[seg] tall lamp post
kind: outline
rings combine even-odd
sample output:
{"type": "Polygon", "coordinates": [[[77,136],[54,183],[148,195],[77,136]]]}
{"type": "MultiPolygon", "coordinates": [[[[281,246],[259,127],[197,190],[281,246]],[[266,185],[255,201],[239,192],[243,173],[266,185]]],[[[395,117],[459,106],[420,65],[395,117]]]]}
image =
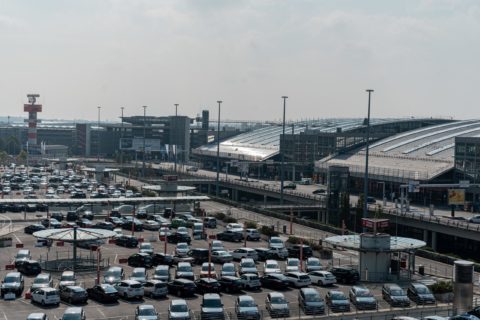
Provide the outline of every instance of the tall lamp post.
{"type": "Polygon", "coordinates": [[[175,146],[174,163],[174,169],[175,175],[177,172],[177,154],[178,152],[177,147],[178,149],[177,140],[177,135],[178,133],[176,131],[177,127],[176,122],[177,124],[178,109],[178,105],[180,104],[174,104],[175,106],[175,121],[174,119],[175,126],[174,130],[175,134],[175,146]]]}
{"type": "Polygon", "coordinates": [[[368,196],[368,168],[369,146],[370,124],[370,111],[371,97],[371,93],[375,90],[371,89],[367,89],[366,92],[368,92],[368,113],[367,118],[366,139],[366,147],[365,166],[364,187],[364,199],[363,218],[367,218],[368,214],[368,204],[367,200],[368,196]]]}
{"type": "Polygon", "coordinates": [[[146,112],[147,106],[143,106],[144,112],[144,116],[143,135],[143,157],[142,155],[143,160],[142,169],[142,176],[145,177],[145,167],[146,149],[146,112]]]}
{"type": "Polygon", "coordinates": [[[97,106],[98,112],[97,130],[97,163],[99,163],[100,147],[100,115],[101,107],[99,106],[97,106]]]}
{"type": "Polygon", "coordinates": [[[216,173],[216,197],[219,197],[219,174],[220,158],[219,160],[220,154],[219,155],[220,149],[220,121],[221,109],[221,105],[222,101],[220,99],[218,102],[217,100],[218,106],[218,112],[217,131],[217,154],[216,173]]]}
{"type": "MultiPolygon", "coordinates": [[[[124,131],[124,107],[121,107],[121,129],[120,140],[122,143],[124,131]]],[[[123,150],[120,142],[120,163],[123,164],[123,150]]]]}
{"type": "Polygon", "coordinates": [[[280,201],[280,205],[283,205],[284,201],[284,151],[282,148],[282,143],[284,138],[285,132],[285,125],[286,105],[286,100],[289,96],[282,96],[283,102],[283,117],[282,130],[282,134],[280,143],[281,161],[281,171],[280,175],[281,180],[280,201]]]}

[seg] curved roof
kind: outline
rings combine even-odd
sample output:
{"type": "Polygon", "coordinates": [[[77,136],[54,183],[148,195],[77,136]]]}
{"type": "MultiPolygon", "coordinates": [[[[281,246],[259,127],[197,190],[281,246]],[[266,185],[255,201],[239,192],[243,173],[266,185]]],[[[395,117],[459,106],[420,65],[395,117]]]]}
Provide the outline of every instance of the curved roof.
{"type": "MultiPolygon", "coordinates": [[[[395,178],[399,181],[416,180],[430,180],[454,167],[454,149],[456,137],[480,137],[480,120],[463,120],[426,127],[406,132],[381,140],[370,145],[369,150],[369,176],[373,178],[380,176],[384,179],[395,178]]],[[[318,161],[316,166],[324,169],[331,165],[349,166],[351,175],[363,174],[365,165],[365,148],[363,147],[351,153],[339,155],[332,158],[318,161]]]]}
{"type": "MultiPolygon", "coordinates": [[[[390,251],[398,252],[399,251],[405,251],[413,249],[417,249],[426,246],[426,242],[412,238],[398,237],[390,236],[390,251]]],[[[360,235],[339,235],[326,238],[324,241],[329,244],[339,247],[355,250],[360,250],[360,235]]]]}
{"type": "Polygon", "coordinates": [[[84,228],[65,228],[67,229],[50,229],[34,232],[33,235],[38,238],[48,239],[69,242],[74,242],[74,237],[75,229],[76,229],[76,241],[83,241],[103,239],[114,237],[116,233],[112,231],[102,229],[84,228]]]}
{"type": "MultiPolygon", "coordinates": [[[[240,134],[220,143],[220,156],[223,158],[228,158],[240,160],[257,161],[262,161],[278,154],[279,152],[280,137],[283,129],[281,125],[265,127],[240,134]]],[[[291,133],[293,128],[294,134],[299,134],[308,130],[314,130],[321,133],[335,133],[339,127],[343,132],[359,128],[364,126],[364,118],[344,118],[342,119],[323,119],[298,122],[286,124],[285,133],[291,133]]],[[[212,156],[216,156],[217,147],[216,143],[211,143],[192,150],[194,154],[212,156]]],[[[371,125],[378,125],[388,123],[395,123],[399,121],[409,121],[413,120],[409,118],[397,119],[375,119],[371,118],[371,125]]]]}

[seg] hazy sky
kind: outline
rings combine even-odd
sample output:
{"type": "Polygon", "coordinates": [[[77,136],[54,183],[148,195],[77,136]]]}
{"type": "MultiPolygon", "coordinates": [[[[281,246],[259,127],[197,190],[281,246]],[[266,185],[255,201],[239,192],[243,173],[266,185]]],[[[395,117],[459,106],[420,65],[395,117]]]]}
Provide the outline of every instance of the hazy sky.
{"type": "Polygon", "coordinates": [[[166,115],[174,112],[174,103],[179,103],[179,114],[194,116],[206,107],[216,118],[217,100],[222,99],[222,117],[232,119],[280,119],[282,114],[282,95],[288,95],[287,118],[366,117],[367,101],[366,88],[373,88],[372,117],[442,116],[458,118],[478,118],[478,100],[480,80],[480,1],[456,0],[405,1],[381,0],[376,1],[238,0],[73,0],[69,1],[29,0],[0,0],[0,116],[23,114],[23,105],[29,92],[40,93],[44,111],[39,118],[97,119],[97,106],[102,106],[102,119],[115,119],[120,113],[120,107],[125,106],[125,115],[142,114],[142,105],[148,105],[147,114],[166,115]]]}

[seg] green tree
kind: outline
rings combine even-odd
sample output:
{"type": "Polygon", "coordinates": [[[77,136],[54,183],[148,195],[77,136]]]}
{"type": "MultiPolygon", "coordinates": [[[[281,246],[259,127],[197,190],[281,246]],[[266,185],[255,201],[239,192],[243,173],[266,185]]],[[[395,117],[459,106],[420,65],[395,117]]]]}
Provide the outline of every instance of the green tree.
{"type": "Polygon", "coordinates": [[[23,150],[17,155],[16,159],[21,162],[26,162],[27,156],[27,154],[25,150],[23,150]]]}

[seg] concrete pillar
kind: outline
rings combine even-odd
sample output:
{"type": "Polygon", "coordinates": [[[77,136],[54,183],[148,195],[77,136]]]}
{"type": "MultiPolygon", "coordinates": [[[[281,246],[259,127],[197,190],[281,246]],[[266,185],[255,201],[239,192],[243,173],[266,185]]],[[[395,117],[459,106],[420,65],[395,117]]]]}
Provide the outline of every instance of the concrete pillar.
{"type": "Polygon", "coordinates": [[[211,184],[208,184],[207,187],[207,194],[210,194],[211,192],[211,184]]]}
{"type": "Polygon", "coordinates": [[[263,199],[264,197],[263,201],[264,199],[264,206],[268,205],[267,204],[267,195],[264,195],[263,199]]]}
{"type": "Polygon", "coordinates": [[[428,244],[428,230],[424,230],[423,233],[423,241],[428,244]]]}
{"type": "Polygon", "coordinates": [[[431,232],[432,236],[431,246],[434,251],[437,251],[437,233],[434,231],[431,232]]]}
{"type": "Polygon", "coordinates": [[[460,260],[454,261],[453,288],[453,310],[456,314],[460,314],[468,311],[472,309],[473,301],[473,283],[474,279],[473,277],[474,273],[473,266],[474,268],[473,262],[460,260]]]}

